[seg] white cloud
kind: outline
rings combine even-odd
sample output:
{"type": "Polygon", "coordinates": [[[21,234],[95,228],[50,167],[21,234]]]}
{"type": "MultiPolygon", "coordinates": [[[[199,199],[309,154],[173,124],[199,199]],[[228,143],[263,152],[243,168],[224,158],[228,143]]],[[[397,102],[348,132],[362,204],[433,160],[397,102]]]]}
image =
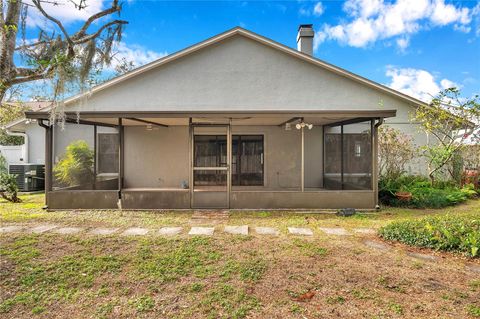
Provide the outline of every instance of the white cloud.
{"type": "MultiPolygon", "coordinates": [[[[59,19],[62,23],[67,24],[74,22],[87,20],[92,15],[106,8],[105,3],[108,1],[103,0],[87,1],[87,7],[81,10],[75,7],[74,3],[68,0],[59,0],[54,2],[59,4],[55,5],[53,1],[49,2],[42,1],[42,6],[47,13],[55,18],[59,19]]],[[[25,3],[32,5],[28,7],[28,12],[27,27],[47,27],[52,24],[46,20],[39,10],[35,8],[30,0],[26,0],[25,3]]],[[[73,2],[79,3],[81,1],[77,0],[73,2]]]]}
{"type": "Polygon", "coordinates": [[[318,17],[322,15],[324,12],[325,8],[322,3],[322,2],[318,1],[313,7],[307,7],[303,6],[299,8],[299,14],[303,16],[309,16],[313,15],[318,17]]]}
{"type": "Polygon", "coordinates": [[[114,56],[111,63],[110,67],[112,70],[124,59],[128,62],[133,62],[136,68],[158,59],[166,56],[168,52],[158,52],[151,50],[149,50],[142,46],[134,44],[135,45],[128,45],[123,42],[115,44],[114,51],[114,56]]]}
{"type": "Polygon", "coordinates": [[[316,16],[321,16],[324,12],[324,7],[322,3],[323,2],[320,2],[316,3],[313,9],[313,14],[316,16]]]}
{"type": "Polygon", "coordinates": [[[391,66],[387,66],[386,77],[391,78],[391,82],[387,86],[411,96],[415,97],[426,102],[431,101],[432,97],[436,95],[441,90],[453,87],[460,87],[460,85],[448,79],[441,79],[438,83],[434,75],[425,70],[410,68],[398,68],[391,66]]]}
{"type": "Polygon", "coordinates": [[[459,7],[452,4],[445,4],[444,0],[398,0],[394,2],[387,2],[383,0],[347,0],[342,9],[349,15],[349,20],[333,26],[326,24],[315,34],[322,40],[316,42],[317,46],[326,40],[333,40],[355,47],[365,47],[379,40],[394,38],[401,50],[405,50],[409,44],[409,36],[424,28],[454,24],[454,29],[466,33],[470,32],[470,24],[473,17],[480,14],[480,8],[478,4],[473,10],[466,7],[459,7]]]}

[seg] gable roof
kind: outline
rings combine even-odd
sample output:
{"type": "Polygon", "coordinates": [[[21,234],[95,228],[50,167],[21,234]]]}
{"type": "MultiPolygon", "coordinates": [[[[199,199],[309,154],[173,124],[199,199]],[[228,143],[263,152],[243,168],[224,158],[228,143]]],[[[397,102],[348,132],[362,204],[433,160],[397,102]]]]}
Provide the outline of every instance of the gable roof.
{"type": "Polygon", "coordinates": [[[91,95],[132,78],[141,75],[141,74],[176,60],[187,55],[235,36],[240,35],[275,49],[312,64],[323,68],[334,73],[365,85],[398,98],[405,101],[416,105],[420,104],[427,105],[426,103],[410,96],[373,81],[321,60],[309,55],[296,50],[270,39],[240,27],[236,27],[222,33],[179,51],[154,61],[94,87],[88,91],[69,98],[65,99],[64,103],[67,105],[76,101],[87,95],[91,95]]]}

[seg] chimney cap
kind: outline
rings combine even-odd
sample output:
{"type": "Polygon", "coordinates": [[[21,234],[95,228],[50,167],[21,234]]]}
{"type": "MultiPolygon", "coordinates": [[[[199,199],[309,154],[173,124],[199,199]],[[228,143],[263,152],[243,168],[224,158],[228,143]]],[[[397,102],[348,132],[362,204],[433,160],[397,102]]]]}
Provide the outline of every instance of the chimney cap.
{"type": "Polygon", "coordinates": [[[313,24],[300,24],[298,28],[298,32],[299,31],[302,29],[311,29],[313,28],[313,24]]]}

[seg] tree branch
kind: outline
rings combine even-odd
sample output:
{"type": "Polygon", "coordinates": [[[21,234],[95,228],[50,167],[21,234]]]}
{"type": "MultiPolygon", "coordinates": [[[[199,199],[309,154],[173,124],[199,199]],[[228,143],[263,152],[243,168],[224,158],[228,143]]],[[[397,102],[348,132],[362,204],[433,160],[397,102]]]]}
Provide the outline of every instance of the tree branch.
{"type": "Polygon", "coordinates": [[[111,7],[107,9],[93,15],[88,19],[82,27],[72,38],[76,39],[79,38],[83,37],[86,33],[91,24],[96,20],[104,16],[120,11],[121,7],[118,4],[118,0],[114,0],[111,7]]]}
{"type": "Polygon", "coordinates": [[[46,13],[41,4],[41,0],[32,0],[37,9],[41,12],[44,17],[53,22],[58,26],[64,35],[67,42],[68,42],[71,48],[74,44],[63,25],[59,20],[51,16],[47,13],[46,13]]]}
{"type": "Polygon", "coordinates": [[[82,44],[87,42],[98,37],[103,31],[105,29],[113,25],[119,25],[128,24],[128,22],[123,20],[114,20],[104,25],[100,28],[94,33],[90,35],[84,37],[80,39],[74,41],[74,44],[82,44]]]}

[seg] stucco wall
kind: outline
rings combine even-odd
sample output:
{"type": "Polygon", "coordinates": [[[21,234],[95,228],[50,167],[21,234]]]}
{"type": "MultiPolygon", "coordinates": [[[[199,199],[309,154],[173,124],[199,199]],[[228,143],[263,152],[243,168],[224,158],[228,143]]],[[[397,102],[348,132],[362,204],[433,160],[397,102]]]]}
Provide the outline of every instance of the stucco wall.
{"type": "Polygon", "coordinates": [[[231,38],[154,69],[93,94],[84,106],[73,106],[69,109],[108,111],[150,111],[169,110],[173,111],[188,110],[314,110],[354,110],[358,109],[373,110],[397,109],[406,103],[404,101],[355,81],[284,53],[250,39],[238,35],[231,38]]]}

